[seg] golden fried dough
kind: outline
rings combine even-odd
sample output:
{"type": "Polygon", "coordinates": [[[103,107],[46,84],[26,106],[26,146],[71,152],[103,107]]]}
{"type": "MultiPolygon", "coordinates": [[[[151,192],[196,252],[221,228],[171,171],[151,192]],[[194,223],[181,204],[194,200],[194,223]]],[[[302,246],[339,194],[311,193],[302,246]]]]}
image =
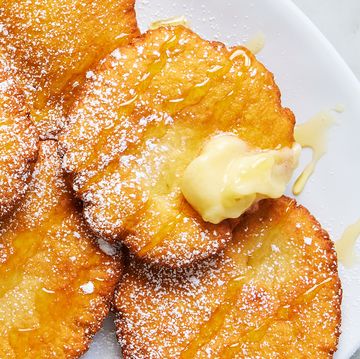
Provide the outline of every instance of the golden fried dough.
{"type": "Polygon", "coordinates": [[[38,143],[38,136],[36,130],[29,117],[29,113],[24,103],[23,95],[19,90],[14,80],[13,74],[8,62],[1,51],[0,54],[0,218],[7,214],[19,198],[25,193],[28,181],[37,155],[38,143]]]}
{"type": "Polygon", "coordinates": [[[33,177],[21,206],[0,225],[0,358],[77,358],[86,350],[93,335],[99,328],[109,309],[109,304],[119,276],[120,265],[116,259],[101,252],[94,243],[94,239],[84,225],[77,207],[64,181],[57,152],[57,144],[52,141],[41,142],[39,158],[34,170],[33,177]]]}
{"type": "Polygon", "coordinates": [[[256,211],[244,215],[234,231],[234,237],[223,253],[187,268],[174,269],[158,268],[149,264],[144,264],[131,258],[118,290],[116,298],[118,337],[122,347],[124,358],[149,358],[153,359],[168,358],[194,359],[199,358],[223,359],[234,358],[330,358],[336,349],[339,335],[341,288],[338,276],[336,254],[327,234],[305,208],[296,205],[294,200],[283,197],[277,200],[263,200],[256,211]]]}
{"type": "Polygon", "coordinates": [[[249,51],[242,47],[229,50],[221,43],[205,41],[188,29],[178,26],[149,31],[129,45],[116,50],[103,61],[85,86],[85,91],[70,113],[70,127],[61,137],[61,148],[64,155],[64,167],[70,175],[75,192],[84,202],[84,215],[93,229],[110,240],[122,240],[133,252],[147,260],[171,266],[180,266],[217,252],[231,237],[231,227],[226,220],[218,225],[206,224],[182,197],[179,184],[187,165],[200,153],[205,142],[214,135],[223,132],[231,132],[251,144],[265,149],[292,145],[294,117],[290,110],[281,107],[280,94],[271,74],[255,58],[249,51]]]}
{"type": "Polygon", "coordinates": [[[86,73],[94,64],[117,47],[126,43],[138,33],[133,0],[0,0],[0,42],[12,56],[22,78],[28,101],[31,105],[32,114],[39,126],[43,138],[55,133],[63,126],[63,116],[75,98],[77,90],[83,81],[86,73]]]}

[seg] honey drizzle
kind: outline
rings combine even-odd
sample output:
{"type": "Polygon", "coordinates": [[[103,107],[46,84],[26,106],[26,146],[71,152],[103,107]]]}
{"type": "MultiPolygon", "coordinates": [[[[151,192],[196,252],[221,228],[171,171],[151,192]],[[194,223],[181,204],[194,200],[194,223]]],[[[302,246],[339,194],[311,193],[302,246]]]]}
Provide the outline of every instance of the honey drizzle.
{"type": "Polygon", "coordinates": [[[0,127],[2,126],[6,127],[4,126],[14,126],[14,122],[13,120],[9,120],[2,118],[4,119],[0,119],[0,127]]]}
{"type": "MultiPolygon", "coordinates": [[[[161,244],[164,240],[165,239],[167,234],[172,232],[175,228],[177,224],[177,221],[169,221],[162,225],[161,225],[160,229],[155,233],[157,234],[152,236],[153,239],[149,241],[141,248],[139,252],[137,252],[137,255],[141,257],[145,256],[148,252],[152,250],[161,244]]],[[[179,205],[179,212],[183,213],[183,205],[187,206],[187,204],[186,200],[182,197],[181,197],[179,205]]],[[[178,214],[176,218],[177,220],[182,215],[178,214]]]]}
{"type": "Polygon", "coordinates": [[[225,294],[225,299],[223,303],[219,305],[211,315],[208,321],[202,326],[196,336],[187,346],[180,354],[180,359],[193,359],[201,348],[205,345],[220,331],[225,319],[226,315],[231,311],[238,296],[239,289],[243,287],[244,283],[244,277],[240,276],[230,280],[225,294]]]}
{"type": "MultiPolygon", "coordinates": [[[[233,60],[240,56],[244,57],[244,66],[248,68],[251,64],[251,60],[242,49],[234,49],[226,60],[223,66],[218,65],[207,71],[207,78],[203,81],[195,85],[187,91],[185,92],[183,97],[169,100],[168,106],[168,110],[172,113],[180,112],[186,108],[197,104],[201,102],[210,89],[213,81],[215,81],[219,78],[226,76],[230,71],[234,64],[233,60]]],[[[233,89],[223,98],[216,103],[213,107],[217,114],[221,115],[224,111],[217,112],[217,106],[220,106],[223,101],[226,100],[226,106],[236,94],[239,87],[239,83],[237,80],[233,89]]]]}
{"type": "MultiPolygon", "coordinates": [[[[233,65],[233,60],[237,57],[246,55],[243,50],[236,49],[232,52],[227,60],[227,64],[224,66],[215,67],[207,72],[207,79],[191,88],[186,92],[185,92],[183,97],[175,99],[169,100],[169,105],[167,110],[171,113],[175,113],[180,111],[201,101],[208,92],[211,87],[212,82],[218,78],[224,76],[229,72],[233,65]]],[[[177,222],[171,222],[163,225],[157,233],[137,254],[140,256],[145,256],[147,252],[152,250],[162,243],[168,233],[173,229],[177,222]]],[[[239,86],[237,81],[234,88],[225,98],[230,102],[239,86]]],[[[251,63],[250,60],[246,56],[244,63],[249,67],[251,63]]],[[[223,101],[219,100],[217,104],[221,103],[223,101]]],[[[217,106],[214,106],[216,111],[217,106]]]]}
{"type": "Polygon", "coordinates": [[[299,143],[304,148],[310,148],[313,152],[311,161],[296,180],[293,186],[293,194],[298,195],[302,192],[307,182],[314,171],[317,163],[326,152],[327,150],[327,131],[335,122],[333,117],[327,112],[320,112],[303,124],[299,125],[295,127],[295,141],[299,143]]]}
{"type": "Polygon", "coordinates": [[[181,25],[185,27],[189,27],[188,21],[185,16],[176,16],[174,17],[173,17],[166,19],[154,21],[149,24],[149,29],[152,30],[156,29],[163,26],[177,26],[181,25]]]}
{"type": "Polygon", "coordinates": [[[148,252],[152,250],[158,246],[163,242],[169,232],[170,234],[176,225],[176,222],[172,221],[169,221],[161,226],[154,236],[150,236],[154,239],[151,240],[142,247],[137,253],[137,255],[141,257],[145,256],[148,252]]]}
{"type": "Polygon", "coordinates": [[[360,219],[347,227],[343,233],[341,237],[335,244],[335,246],[339,260],[346,266],[349,267],[353,265],[356,261],[356,257],[354,251],[355,244],[360,235],[360,219]]]}
{"type": "MultiPolygon", "coordinates": [[[[224,97],[215,103],[213,107],[213,112],[211,113],[209,122],[213,122],[219,124],[220,121],[223,115],[229,107],[230,107],[236,96],[240,91],[242,89],[243,83],[239,81],[242,75],[242,72],[237,74],[238,79],[236,81],[234,86],[228,94],[224,97]]],[[[246,53],[243,49],[237,49],[232,52],[230,56],[230,60],[233,60],[238,57],[243,57],[244,62],[242,67],[249,68],[252,62],[250,57],[246,53]]]]}
{"type": "MultiPolygon", "coordinates": [[[[168,100],[166,111],[170,114],[177,113],[185,108],[200,102],[205,97],[211,86],[211,80],[223,76],[228,73],[232,66],[232,62],[229,61],[226,66],[221,66],[220,68],[212,69],[207,72],[208,76],[203,82],[195,85],[186,92],[182,98],[176,98],[168,100]]],[[[123,104],[125,107],[130,104],[133,105],[126,110],[129,115],[134,109],[134,101],[138,98],[139,94],[143,93],[150,84],[153,77],[160,72],[165,67],[168,56],[166,50],[170,49],[169,45],[167,45],[165,50],[160,51],[160,60],[154,61],[148,68],[147,73],[152,75],[144,75],[145,79],[140,84],[138,88],[137,93],[132,99],[123,104]]],[[[101,153],[103,147],[106,143],[108,135],[109,137],[113,130],[112,128],[107,131],[104,138],[102,134],[101,137],[105,139],[95,147],[99,147],[99,153],[101,153]]],[[[115,162],[115,168],[118,155],[116,155],[110,162],[96,177],[101,177],[104,172],[106,172],[111,164],[115,162]]],[[[92,179],[94,176],[87,181],[86,189],[97,180],[92,179]]],[[[90,166],[90,172],[97,164],[97,159],[96,161],[89,159],[93,162],[93,166],[90,166]]],[[[173,46],[174,37],[167,41],[173,46]]],[[[143,136],[147,133],[144,131],[143,136]]]]}
{"type": "Polygon", "coordinates": [[[207,71],[205,80],[201,82],[196,84],[186,91],[184,92],[182,97],[175,98],[169,99],[166,105],[166,111],[170,113],[177,113],[183,110],[188,107],[194,106],[202,101],[209,91],[213,82],[222,77],[228,74],[233,65],[232,61],[227,58],[224,66],[216,65],[212,68],[207,71]]]}
{"type": "MultiPolygon", "coordinates": [[[[86,192],[91,186],[91,185],[100,181],[104,174],[109,172],[111,173],[115,172],[118,167],[118,162],[120,155],[123,156],[139,143],[136,141],[132,142],[127,142],[127,148],[120,154],[114,154],[111,159],[105,167],[101,170],[96,170],[96,165],[98,164],[94,161],[92,165],[89,166],[89,171],[95,170],[96,173],[92,175],[88,178],[86,182],[81,188],[82,193],[86,192]]],[[[145,131],[141,131],[141,135],[145,136],[149,133],[154,126],[156,121],[152,121],[152,126],[147,126],[145,131]]],[[[136,133],[131,133],[131,136],[127,136],[130,137],[132,136],[137,138],[138,132],[134,132],[136,133]]],[[[163,133],[159,134],[162,135],[165,133],[165,129],[163,129],[163,133]]],[[[136,128],[133,129],[136,130],[136,128]]],[[[130,171],[129,174],[130,176],[130,171]]]]}
{"type": "Polygon", "coordinates": [[[144,212],[148,210],[150,203],[149,205],[149,201],[146,201],[132,214],[129,216],[127,216],[124,222],[126,222],[125,236],[126,236],[133,233],[135,227],[138,222],[139,219],[144,212]]]}
{"type": "MultiPolygon", "coordinates": [[[[136,100],[145,91],[152,81],[155,76],[160,73],[167,63],[168,56],[168,51],[178,47],[180,34],[178,30],[175,29],[175,34],[162,45],[159,51],[160,55],[152,62],[149,65],[145,73],[142,77],[137,87],[133,89],[135,94],[129,99],[120,104],[121,110],[119,113],[119,117],[129,116],[134,110],[136,104],[136,100]]],[[[89,158],[84,164],[83,167],[90,166],[90,170],[95,169],[100,156],[104,151],[104,147],[107,143],[107,140],[112,137],[113,130],[113,126],[107,129],[106,128],[102,129],[98,135],[99,139],[93,148],[95,153],[100,154],[96,157],[89,158]],[[90,165],[91,161],[92,165],[90,165]]]]}
{"type": "MultiPolygon", "coordinates": [[[[37,123],[42,120],[41,116],[45,115],[40,111],[50,111],[49,104],[61,104],[63,108],[62,112],[66,115],[73,102],[73,98],[76,98],[77,91],[82,87],[78,85],[74,87],[74,84],[84,84],[86,71],[90,69],[94,63],[97,63],[101,58],[96,60],[92,59],[84,60],[81,67],[77,68],[77,73],[72,74],[70,73],[67,77],[60,77],[57,82],[53,83],[50,88],[45,79],[41,83],[37,84],[35,92],[28,93],[28,100],[34,109],[32,116],[37,123]],[[40,91],[41,88],[45,91],[40,91]]],[[[129,42],[128,37],[132,34],[126,33],[122,33],[119,38],[120,42],[112,46],[107,53],[109,53],[129,42]]]]}
{"type": "MultiPolygon", "coordinates": [[[[224,308],[224,303],[216,308],[208,322],[201,327],[200,331],[197,335],[180,354],[180,359],[193,359],[202,347],[211,341],[221,329],[226,315],[234,308],[235,302],[238,297],[238,289],[244,285],[243,277],[239,277],[241,278],[238,284],[232,288],[230,283],[225,296],[226,303],[224,308]],[[212,328],[212,322],[216,324],[212,328]]],[[[274,315],[266,318],[262,324],[243,333],[239,338],[249,341],[260,341],[266,334],[269,328],[274,322],[290,320],[296,306],[308,303],[317,295],[324,285],[334,279],[330,277],[314,285],[295,298],[292,302],[280,305],[274,315]]],[[[224,358],[233,358],[241,349],[241,341],[236,341],[228,345],[219,353],[219,357],[224,358]]]]}
{"type": "MultiPolygon", "coordinates": [[[[233,64],[233,60],[240,56],[245,56],[244,66],[250,66],[251,61],[246,55],[243,50],[236,49],[230,55],[225,66],[217,66],[207,72],[208,77],[202,82],[194,86],[184,93],[183,98],[176,98],[168,100],[168,107],[166,110],[171,114],[181,111],[185,108],[199,103],[206,95],[211,87],[212,82],[218,78],[226,75],[230,70],[233,64]]],[[[154,76],[160,72],[165,67],[168,56],[165,51],[176,45],[175,38],[178,42],[178,37],[174,36],[163,45],[164,49],[160,53],[159,59],[150,64],[146,73],[152,75],[143,75],[144,80],[140,84],[133,98],[123,103],[124,110],[122,115],[133,112],[135,105],[135,101],[141,93],[143,93],[150,84],[154,76]]],[[[89,166],[88,169],[89,172],[96,170],[97,162],[100,155],[104,150],[107,140],[111,135],[113,128],[101,130],[100,138],[96,146],[99,155],[95,161],[93,157],[84,163],[83,167],[89,166]],[[91,160],[92,165],[88,164],[91,160]]],[[[86,191],[92,184],[102,177],[104,173],[117,167],[117,162],[119,155],[115,155],[106,166],[88,179],[85,186],[83,186],[82,191],[86,191]]],[[[236,93],[239,86],[236,84],[234,89],[223,99],[218,102],[215,107],[215,114],[223,114],[219,110],[224,108],[236,93]],[[222,100],[224,100],[224,104],[221,105],[222,100]]],[[[144,137],[147,131],[142,132],[144,137]]],[[[132,146],[128,145],[128,149],[132,146]]]]}
{"type": "MultiPolygon", "coordinates": [[[[6,293],[14,288],[22,281],[23,277],[20,273],[24,273],[25,269],[28,264],[28,259],[31,259],[40,249],[43,242],[41,239],[46,237],[50,228],[55,228],[61,225],[61,224],[66,218],[68,214],[65,210],[64,212],[59,211],[59,206],[54,207],[48,215],[48,218],[43,221],[42,225],[37,226],[35,230],[31,230],[20,232],[19,229],[15,230],[18,234],[12,239],[11,230],[6,231],[10,234],[10,238],[4,237],[4,241],[12,242],[16,252],[11,255],[22,259],[21,263],[12,262],[4,264],[0,266],[0,273],[1,277],[6,277],[6,281],[0,284],[0,298],[2,298],[6,293]],[[44,224],[47,228],[42,228],[44,224]],[[24,267],[24,271],[20,269],[24,267]]],[[[67,200],[65,199],[59,199],[59,203],[67,200]]]]}
{"type": "MultiPolygon", "coordinates": [[[[60,323],[65,319],[60,315],[63,315],[59,309],[64,308],[76,307],[79,296],[74,296],[84,280],[83,278],[88,278],[89,272],[91,265],[89,261],[89,267],[85,266],[75,275],[68,279],[65,287],[59,288],[70,295],[56,295],[54,290],[44,287],[44,283],[40,283],[35,292],[35,309],[33,319],[35,323],[30,327],[21,327],[15,326],[9,330],[8,336],[10,345],[12,346],[18,357],[26,357],[27,350],[35,343],[42,343],[52,339],[56,333],[49,327],[48,331],[44,332],[43,328],[48,326],[50,316],[53,323],[60,323]],[[15,345],[20,341],[28,345],[15,345]]],[[[64,216],[62,212],[59,218],[54,219],[54,226],[61,223],[67,218],[69,214],[65,209],[64,216]]],[[[54,209],[54,216],[58,216],[59,206],[54,209]]],[[[86,294],[90,296],[95,294],[86,294]]],[[[101,280],[99,277],[97,280],[101,280]]]]}
{"type": "MultiPolygon", "coordinates": [[[[241,336],[240,339],[244,339],[244,341],[259,342],[266,334],[271,325],[278,321],[286,321],[291,320],[293,313],[294,315],[295,307],[304,304],[306,304],[313,300],[325,284],[334,279],[330,277],[313,286],[297,297],[290,303],[279,306],[274,315],[268,318],[259,326],[255,328],[248,331],[241,336]]],[[[241,346],[242,342],[237,341],[226,346],[220,353],[220,358],[233,358],[235,354],[239,353],[241,346]]]]}
{"type": "MultiPolygon", "coordinates": [[[[32,327],[23,328],[19,327],[14,327],[9,331],[8,336],[10,345],[12,346],[16,354],[16,357],[27,357],[28,353],[28,348],[31,348],[33,343],[43,343],[44,341],[51,340],[52,335],[53,336],[57,334],[50,331],[44,333],[43,329],[49,322],[49,316],[51,316],[51,320],[55,323],[59,323],[64,319],[59,316],[59,308],[65,308],[71,305],[72,295],[55,296],[51,293],[41,290],[39,286],[35,296],[35,307],[36,309],[34,317],[35,322],[32,327]],[[19,341],[27,345],[16,345],[19,341]]],[[[79,287],[78,278],[75,277],[64,290],[70,293],[72,289],[79,287]]]]}
{"type": "MultiPolygon", "coordinates": [[[[207,70],[208,77],[200,83],[195,85],[184,93],[183,97],[168,100],[166,112],[173,114],[182,110],[187,107],[197,104],[203,99],[210,89],[212,81],[227,74],[230,70],[236,57],[245,56],[244,66],[250,66],[251,62],[250,58],[248,58],[243,50],[235,49],[230,55],[226,65],[207,70]]],[[[179,34],[177,34],[162,45],[159,58],[150,64],[141,82],[136,91],[136,94],[129,100],[122,104],[125,109],[121,116],[128,115],[133,112],[135,105],[135,101],[146,89],[150,84],[155,75],[159,73],[165,67],[168,56],[166,50],[170,50],[178,44],[179,34]]],[[[96,159],[92,158],[88,159],[83,166],[89,166],[89,172],[96,169],[98,158],[103,151],[108,138],[110,138],[113,131],[113,127],[107,130],[102,130],[100,134],[98,143],[94,146],[99,154],[96,159]],[[89,165],[91,161],[93,164],[89,165]]],[[[237,84],[234,89],[227,95],[226,104],[220,107],[221,99],[216,105],[220,108],[224,108],[232,98],[238,86],[237,84]]],[[[106,171],[113,161],[115,163],[119,155],[115,156],[104,169],[100,171],[100,176],[106,171]]],[[[93,181],[91,178],[98,175],[93,175],[88,180],[87,189],[93,181]]],[[[218,109],[215,109],[216,113],[219,113],[218,109]]],[[[145,130],[142,135],[145,135],[145,130]]]]}
{"type": "MultiPolygon", "coordinates": [[[[200,83],[196,84],[185,92],[182,97],[168,100],[165,111],[171,114],[177,113],[185,109],[201,102],[210,89],[213,82],[222,77],[228,74],[234,64],[233,60],[239,57],[244,57],[244,67],[251,67],[251,60],[243,49],[238,48],[231,52],[226,60],[225,66],[215,66],[207,71],[207,76],[205,80],[200,83]]],[[[178,41],[178,36],[174,36],[163,45],[161,50],[159,59],[150,64],[146,73],[152,75],[144,75],[145,79],[139,85],[134,97],[128,101],[123,103],[123,107],[127,108],[126,113],[131,113],[134,108],[134,101],[138,98],[139,94],[143,93],[150,84],[153,77],[160,72],[165,67],[168,56],[165,51],[174,47],[178,41]]],[[[214,107],[214,112],[210,115],[215,121],[221,117],[226,108],[236,95],[239,89],[242,85],[240,81],[236,81],[234,87],[225,97],[218,101],[214,107]]],[[[138,253],[139,256],[144,256],[149,251],[153,249],[163,242],[168,232],[173,228],[176,222],[163,225],[160,230],[138,253]]],[[[89,178],[83,187],[82,192],[86,191],[90,186],[103,176],[104,172],[116,170],[117,166],[117,162],[119,155],[115,155],[106,166],[105,168],[89,178]]],[[[104,146],[108,135],[114,130],[112,128],[107,131],[110,133],[105,135],[104,140],[100,147],[104,146]]],[[[90,171],[96,167],[96,161],[93,161],[93,166],[90,166],[90,171]]],[[[142,133],[145,135],[146,131],[142,133]]]]}

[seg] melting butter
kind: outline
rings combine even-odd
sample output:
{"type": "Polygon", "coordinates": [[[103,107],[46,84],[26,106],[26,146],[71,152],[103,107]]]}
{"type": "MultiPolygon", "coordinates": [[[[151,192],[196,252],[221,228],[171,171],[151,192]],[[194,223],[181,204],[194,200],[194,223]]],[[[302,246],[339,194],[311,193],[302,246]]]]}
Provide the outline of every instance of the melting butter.
{"type": "Polygon", "coordinates": [[[297,164],[301,149],[300,145],[294,144],[292,148],[285,148],[274,150],[263,150],[249,147],[244,141],[231,134],[223,134],[212,138],[205,146],[201,154],[190,163],[185,172],[181,182],[181,189],[184,196],[191,205],[202,217],[206,221],[216,224],[227,218],[237,218],[256,202],[264,198],[277,198],[283,195],[286,186],[297,164]]]}
{"type": "Polygon", "coordinates": [[[181,25],[187,27],[189,27],[189,25],[187,20],[185,16],[175,16],[177,17],[172,17],[167,19],[159,20],[153,22],[149,24],[149,29],[153,30],[163,26],[176,26],[181,25]]]}
{"type": "Polygon", "coordinates": [[[258,33],[247,41],[244,45],[247,49],[249,49],[252,53],[256,55],[257,54],[264,48],[265,44],[265,37],[264,33],[260,32],[258,32],[258,33]]]}
{"type": "Polygon", "coordinates": [[[345,266],[352,266],[355,262],[356,258],[355,253],[355,246],[356,242],[360,235],[360,218],[358,221],[348,226],[344,232],[339,240],[335,243],[335,247],[337,252],[338,258],[345,266]]]}
{"type": "Polygon", "coordinates": [[[304,148],[308,148],[312,149],[312,160],[305,168],[293,185],[293,191],[294,195],[300,194],[304,188],[308,180],[314,171],[317,163],[326,152],[327,150],[327,130],[336,122],[329,112],[321,112],[316,115],[306,122],[295,127],[295,141],[300,144],[304,148]]]}

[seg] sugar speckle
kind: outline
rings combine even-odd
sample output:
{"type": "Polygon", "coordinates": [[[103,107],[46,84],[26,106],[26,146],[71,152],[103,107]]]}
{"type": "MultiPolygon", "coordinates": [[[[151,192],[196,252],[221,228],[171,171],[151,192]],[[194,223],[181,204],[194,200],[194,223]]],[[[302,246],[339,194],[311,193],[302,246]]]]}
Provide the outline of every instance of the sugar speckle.
{"type": "Polygon", "coordinates": [[[94,291],[94,287],[95,289],[93,282],[90,281],[86,283],[80,286],[80,287],[84,294],[92,294],[94,291]]]}

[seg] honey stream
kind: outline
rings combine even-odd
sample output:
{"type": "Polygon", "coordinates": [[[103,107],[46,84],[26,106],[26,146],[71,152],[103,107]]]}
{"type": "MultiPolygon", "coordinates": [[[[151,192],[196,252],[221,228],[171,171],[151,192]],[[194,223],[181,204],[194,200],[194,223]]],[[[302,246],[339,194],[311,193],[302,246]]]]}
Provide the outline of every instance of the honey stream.
{"type": "Polygon", "coordinates": [[[317,163],[326,152],[327,150],[327,130],[336,122],[329,112],[320,112],[306,122],[295,127],[295,141],[299,143],[304,148],[310,148],[313,152],[311,161],[305,168],[299,177],[298,177],[293,186],[293,191],[294,195],[299,195],[303,190],[307,182],[314,171],[317,163]]]}
{"type": "Polygon", "coordinates": [[[348,226],[343,233],[341,237],[335,244],[336,249],[339,261],[343,263],[345,266],[350,267],[356,262],[356,258],[355,254],[354,249],[356,242],[360,235],[360,218],[358,221],[348,226]]]}
{"type": "Polygon", "coordinates": [[[149,28],[151,30],[153,30],[163,26],[176,26],[181,25],[187,27],[189,27],[189,25],[188,21],[185,16],[177,16],[166,19],[158,20],[150,23],[149,28]]]}

